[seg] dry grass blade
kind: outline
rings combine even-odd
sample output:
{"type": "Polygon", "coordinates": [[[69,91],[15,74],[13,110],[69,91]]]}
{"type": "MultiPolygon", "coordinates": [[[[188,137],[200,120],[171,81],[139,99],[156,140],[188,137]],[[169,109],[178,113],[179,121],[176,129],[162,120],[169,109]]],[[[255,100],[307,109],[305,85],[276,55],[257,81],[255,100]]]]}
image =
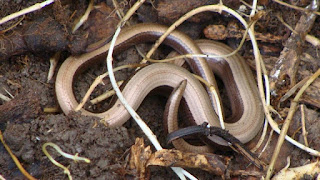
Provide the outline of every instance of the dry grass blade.
{"type": "Polygon", "coordinates": [[[35,178],[28,173],[23,167],[16,156],[13,154],[10,148],[5,142],[3,138],[2,132],[0,130],[0,140],[7,151],[10,155],[13,160],[17,166],[18,168],[25,177],[30,180],[36,180],[36,178],[35,178]]]}
{"type": "MultiPolygon", "coordinates": [[[[87,91],[85,95],[82,99],[78,106],[75,109],[75,111],[79,111],[82,108],[89,98],[89,97],[95,88],[101,83],[102,83],[102,80],[110,74],[107,72],[103,74],[98,76],[95,80],[91,85],[87,91]]],[[[124,65],[114,68],[113,71],[114,72],[127,68],[134,68],[144,66],[146,65],[134,64],[126,64],[128,65],[124,65]]]]}
{"type": "Polygon", "coordinates": [[[270,179],[271,176],[273,172],[274,165],[276,161],[280,151],[282,145],[284,141],[286,135],[293,116],[295,112],[295,111],[298,107],[298,102],[302,94],[305,90],[320,74],[320,69],[318,69],[309,79],[299,91],[291,103],[287,118],[286,119],[281,130],[275,150],[269,165],[269,167],[267,171],[266,179],[270,179]]]}
{"type": "MultiPolygon", "coordinates": [[[[301,11],[305,12],[309,12],[311,11],[309,11],[304,8],[292,5],[282,1],[278,0],[273,0],[273,1],[285,6],[295,9],[301,11]]],[[[314,11],[311,12],[317,15],[320,15],[320,12],[314,11]]]]}
{"type": "Polygon", "coordinates": [[[15,18],[20,16],[40,9],[54,2],[54,0],[48,0],[41,3],[38,3],[34,5],[22,10],[9,15],[1,19],[0,20],[0,25],[15,18]]]}
{"type": "MultiPolygon", "coordinates": [[[[112,65],[112,59],[113,61],[112,55],[114,47],[117,37],[118,37],[122,27],[123,27],[126,22],[139,7],[143,4],[145,0],[139,0],[132,6],[124,17],[118,25],[118,27],[110,43],[110,47],[108,53],[106,61],[107,61],[107,66],[112,86],[116,92],[117,95],[119,99],[124,106],[136,122],[146,135],[151,142],[155,147],[158,150],[162,149],[162,148],[159,142],[154,134],[151,130],[144,122],[141,118],[127,102],[117,85],[114,75],[112,65]]],[[[180,179],[185,179],[185,175],[186,176],[191,179],[196,179],[195,177],[188,172],[180,168],[174,167],[170,168],[178,175],[180,179]]]]}

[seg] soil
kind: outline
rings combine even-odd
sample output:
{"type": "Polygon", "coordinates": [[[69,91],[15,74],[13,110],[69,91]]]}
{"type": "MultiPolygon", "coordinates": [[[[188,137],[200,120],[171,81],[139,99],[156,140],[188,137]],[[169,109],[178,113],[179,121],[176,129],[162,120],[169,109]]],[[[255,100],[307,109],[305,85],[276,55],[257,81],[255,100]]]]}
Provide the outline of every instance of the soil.
{"type": "MultiPolygon", "coordinates": [[[[89,158],[92,163],[77,162],[63,157],[50,147],[46,147],[55,160],[68,167],[74,179],[122,179],[135,178],[127,169],[129,150],[137,137],[143,137],[146,144],[152,146],[138,126],[132,119],[128,120],[123,127],[109,128],[102,124],[98,118],[83,116],[77,112],[67,116],[60,111],[53,113],[44,113],[45,108],[59,108],[54,89],[55,77],[47,83],[47,76],[50,65],[49,58],[57,49],[63,51],[58,65],[55,71],[55,76],[62,62],[71,54],[78,54],[83,53],[83,48],[97,40],[83,38],[88,31],[93,32],[98,25],[86,24],[78,34],[72,35],[68,34],[71,20],[66,20],[57,14],[57,5],[50,5],[44,9],[28,14],[21,23],[12,30],[0,35],[6,37],[16,33],[24,35],[27,24],[38,22],[42,23],[50,16],[61,25],[51,36],[58,32],[66,35],[57,37],[68,39],[62,43],[56,43],[48,45],[49,49],[41,50],[35,48],[43,45],[31,46],[27,43],[17,51],[10,49],[11,54],[0,57],[0,93],[7,95],[6,90],[14,97],[11,101],[0,100],[0,128],[6,142],[26,170],[33,176],[39,179],[68,179],[62,169],[52,164],[42,151],[42,145],[47,142],[52,142],[56,144],[65,152],[89,158]]],[[[256,24],[257,31],[264,33],[270,33],[283,37],[283,43],[290,33],[275,17],[276,13],[282,12],[283,17],[293,28],[299,19],[301,12],[266,1],[261,1],[261,5],[271,12],[256,24]]],[[[147,97],[137,111],[157,136],[164,148],[173,148],[165,142],[165,132],[162,121],[166,98],[159,96],[152,95],[147,97]]],[[[304,96],[306,123],[309,143],[312,148],[320,149],[319,138],[320,125],[318,120],[320,107],[315,99],[320,97],[312,98],[315,94],[308,90],[308,96],[304,96]]],[[[165,17],[164,9],[173,10],[164,5],[167,1],[146,2],[132,20],[136,23],[147,22],[154,22],[165,24],[174,21],[176,17],[165,17]],[[153,5],[159,5],[159,15],[153,5]]],[[[200,20],[207,15],[198,16],[183,24],[179,29],[195,39],[203,38],[202,30],[208,24],[224,24],[235,20],[226,14],[221,15],[208,13],[210,18],[204,18],[205,22],[200,20]]],[[[276,172],[285,166],[287,156],[291,156],[291,167],[300,166],[317,158],[295,148],[286,142],[282,148],[276,168],[276,172]]],[[[106,65],[95,65],[77,78],[73,88],[79,102],[97,75],[106,72],[106,65]]],[[[25,179],[3,146],[0,144],[0,175],[7,179],[25,179]]],[[[300,63],[300,71],[296,77],[300,80],[317,70],[319,63],[314,61],[318,56],[315,48],[309,44],[304,44],[305,51],[311,58],[300,63]]],[[[267,69],[271,70],[283,47],[282,43],[262,43],[261,46],[265,48],[263,56],[267,69]]],[[[0,1],[0,18],[42,1],[0,1]]],[[[131,63],[137,63],[142,59],[134,46],[115,57],[114,67],[131,63]]],[[[66,0],[61,2],[61,7],[65,8],[63,13],[70,15],[77,9],[76,16],[83,14],[88,4],[84,1],[79,1],[66,0]]],[[[179,179],[169,167],[151,167],[150,179],[179,179]]],[[[250,163],[238,154],[231,151],[226,152],[222,151],[216,152],[233,158],[231,163],[232,169],[246,169],[250,163]]],[[[250,42],[246,42],[240,52],[245,58],[254,71],[253,57],[250,42]]],[[[188,169],[192,174],[200,179],[219,179],[222,178],[198,169],[188,169]]],[[[261,158],[267,164],[273,152],[278,136],[273,134],[273,139],[261,158]]],[[[295,115],[289,133],[293,135],[300,126],[301,113],[299,109],[295,115]]],[[[111,100],[92,106],[86,105],[87,109],[94,111],[102,111],[106,109],[111,100]]],[[[107,86],[100,85],[90,97],[95,97],[111,87],[108,79],[103,81],[107,86]]],[[[124,80],[129,78],[134,70],[124,70],[116,73],[116,80],[124,80]]],[[[154,58],[163,58],[171,51],[162,46],[155,54],[154,58]]],[[[289,102],[282,102],[277,110],[285,117],[289,106],[289,102]]],[[[232,47],[236,47],[240,39],[230,38],[222,41],[232,47]]],[[[0,26],[0,30],[6,29],[18,20],[12,20],[0,26]]],[[[310,34],[319,36],[319,26],[315,25],[310,34]]],[[[140,44],[139,49],[145,52],[152,46],[140,44]]],[[[303,137],[299,131],[295,136],[297,140],[303,143],[303,137]]],[[[108,38],[109,35],[100,36],[96,34],[90,37],[98,39],[108,38]]],[[[100,32],[100,34],[112,34],[112,30],[100,32]]],[[[112,3],[108,1],[104,6],[112,7],[112,3]]],[[[101,14],[95,13],[94,18],[101,18],[101,14]]],[[[116,25],[117,19],[106,26],[116,25]]],[[[234,9],[239,6],[228,1],[234,9]]],[[[95,5],[101,5],[101,1],[95,1],[95,5]]],[[[196,3],[192,6],[205,5],[196,3]]],[[[314,24],[319,24],[318,18],[314,24]]],[[[251,164],[248,169],[254,169],[251,164]]],[[[108,8],[104,12],[111,12],[108,8]]]]}

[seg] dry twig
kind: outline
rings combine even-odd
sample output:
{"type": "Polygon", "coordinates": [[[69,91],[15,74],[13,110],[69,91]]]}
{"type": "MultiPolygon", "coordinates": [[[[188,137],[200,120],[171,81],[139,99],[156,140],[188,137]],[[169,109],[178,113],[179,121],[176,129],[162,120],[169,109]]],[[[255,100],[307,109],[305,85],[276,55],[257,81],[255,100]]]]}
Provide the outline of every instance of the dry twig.
{"type": "Polygon", "coordinates": [[[214,154],[207,153],[205,154],[182,152],[178,150],[172,150],[164,149],[157,151],[154,154],[151,150],[150,146],[145,147],[143,138],[137,138],[134,145],[131,148],[130,158],[129,165],[130,170],[133,170],[138,173],[136,175],[139,179],[143,179],[149,175],[148,167],[151,166],[178,167],[193,168],[201,169],[220,176],[224,176],[227,170],[228,165],[230,160],[230,158],[214,154]]]}
{"type": "MultiPolygon", "coordinates": [[[[320,173],[320,166],[319,161],[316,161],[316,162],[308,164],[303,166],[292,168],[285,167],[272,178],[272,180],[293,179],[300,179],[304,177],[309,177],[309,176],[313,177],[320,173]]],[[[318,176],[317,180],[319,178],[319,174],[318,176]]]]}
{"type": "Polygon", "coordinates": [[[301,117],[301,119],[302,133],[304,140],[304,142],[306,146],[309,146],[307,138],[308,132],[306,132],[305,119],[305,111],[304,109],[305,105],[300,105],[301,117]]]}

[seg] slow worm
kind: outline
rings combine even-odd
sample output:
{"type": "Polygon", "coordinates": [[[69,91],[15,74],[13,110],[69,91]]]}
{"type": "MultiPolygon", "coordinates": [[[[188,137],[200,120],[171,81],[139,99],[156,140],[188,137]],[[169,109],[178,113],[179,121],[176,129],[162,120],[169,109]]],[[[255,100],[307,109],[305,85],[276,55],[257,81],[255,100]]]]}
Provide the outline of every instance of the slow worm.
{"type": "MultiPolygon", "coordinates": [[[[159,63],[150,65],[140,70],[129,80],[123,90],[123,95],[134,109],[138,108],[143,100],[152,89],[162,86],[177,87],[183,80],[187,80],[187,84],[183,96],[187,104],[196,124],[201,124],[207,122],[213,126],[219,126],[216,115],[212,107],[213,101],[201,84],[186,70],[176,65],[159,63]]],[[[243,103],[238,103],[236,109],[242,110],[240,114],[246,114],[246,116],[235,122],[226,124],[226,128],[241,141],[245,143],[251,140],[258,132],[262,124],[263,115],[261,106],[250,70],[242,65],[238,66],[236,61],[227,63],[232,70],[230,75],[225,75],[234,77],[236,81],[228,81],[226,85],[232,84],[239,89],[238,93],[231,94],[234,98],[238,99],[243,103]],[[236,79],[241,73],[245,78],[250,77],[249,83],[252,86],[247,86],[246,79],[236,79]]],[[[81,70],[88,68],[89,64],[104,60],[109,47],[109,43],[91,52],[78,56],[72,56],[66,59],[60,68],[56,80],[56,93],[59,105],[65,114],[68,114],[76,108],[78,104],[75,98],[72,87],[74,78],[81,70]]],[[[116,43],[115,49],[115,53],[120,52],[135,44],[155,41],[166,31],[167,27],[161,25],[151,24],[139,24],[123,30],[116,43]]],[[[189,37],[178,31],[173,31],[163,43],[182,54],[198,54],[202,53],[198,46],[189,37]]],[[[120,126],[131,117],[118,99],[113,106],[108,110],[102,113],[94,113],[81,109],[83,115],[97,116],[105,119],[110,127],[120,126]]],[[[187,60],[187,61],[193,72],[201,76],[216,87],[216,83],[212,72],[206,60],[201,58],[196,58],[187,60]]],[[[220,139],[211,139],[217,143],[224,144],[220,139]]],[[[228,54],[223,51],[226,47],[222,47],[217,51],[222,51],[221,54],[228,54]]],[[[239,113],[233,111],[236,117],[239,113]]]]}

